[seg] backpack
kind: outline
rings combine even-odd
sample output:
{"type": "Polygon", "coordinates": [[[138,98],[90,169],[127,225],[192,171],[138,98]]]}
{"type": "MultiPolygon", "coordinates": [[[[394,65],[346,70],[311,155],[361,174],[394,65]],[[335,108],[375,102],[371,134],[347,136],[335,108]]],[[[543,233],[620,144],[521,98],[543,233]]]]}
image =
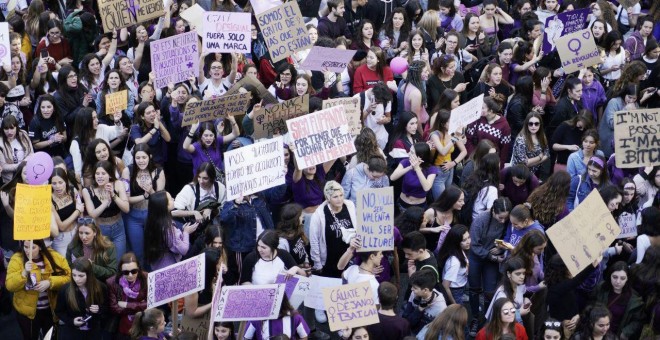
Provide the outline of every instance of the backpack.
{"type": "Polygon", "coordinates": [[[466,93],[471,91],[479,81],[482,73],[485,67],[494,60],[495,56],[489,56],[478,61],[465,69],[464,74],[464,79],[468,84],[466,88],[466,93]]]}

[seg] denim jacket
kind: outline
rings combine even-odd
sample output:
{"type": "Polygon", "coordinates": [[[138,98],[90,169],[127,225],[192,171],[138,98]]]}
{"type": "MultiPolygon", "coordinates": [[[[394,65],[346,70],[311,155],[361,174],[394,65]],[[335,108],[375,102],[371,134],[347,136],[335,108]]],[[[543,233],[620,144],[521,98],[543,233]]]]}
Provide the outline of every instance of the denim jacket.
{"type": "Polygon", "coordinates": [[[594,188],[596,187],[590,178],[585,174],[586,179],[583,179],[581,174],[572,178],[570,188],[569,195],[566,204],[569,211],[573,211],[577,206],[580,202],[584,201],[594,188]]]}
{"type": "Polygon", "coordinates": [[[226,243],[229,250],[236,252],[248,252],[254,250],[256,246],[257,230],[257,225],[256,218],[258,217],[264,230],[270,229],[274,229],[274,225],[270,213],[264,200],[259,196],[253,196],[250,198],[246,198],[247,201],[241,204],[237,204],[233,201],[225,203],[221,212],[221,220],[225,230],[228,232],[228,242],[226,243]]]}

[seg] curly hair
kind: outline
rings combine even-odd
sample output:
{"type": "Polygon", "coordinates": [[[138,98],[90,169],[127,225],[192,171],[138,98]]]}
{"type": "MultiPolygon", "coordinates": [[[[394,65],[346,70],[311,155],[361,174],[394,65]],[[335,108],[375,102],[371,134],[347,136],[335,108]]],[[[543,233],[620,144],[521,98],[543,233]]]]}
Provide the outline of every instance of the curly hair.
{"type": "Polygon", "coordinates": [[[638,84],[641,82],[637,79],[641,76],[646,74],[647,70],[647,66],[643,62],[639,60],[635,60],[624,66],[622,70],[621,77],[617,80],[612,88],[611,87],[612,94],[616,94],[622,90],[626,85],[633,84],[638,84]]]}
{"type": "Polygon", "coordinates": [[[551,175],[548,180],[532,192],[527,201],[532,204],[533,217],[543,225],[552,225],[558,215],[564,210],[565,204],[569,194],[571,180],[571,176],[565,171],[558,171],[551,175]]]}
{"type": "Polygon", "coordinates": [[[374,157],[378,157],[383,158],[382,153],[379,148],[376,136],[372,129],[365,127],[361,131],[355,138],[354,143],[357,152],[355,156],[358,163],[367,162],[370,158],[374,157]]]}

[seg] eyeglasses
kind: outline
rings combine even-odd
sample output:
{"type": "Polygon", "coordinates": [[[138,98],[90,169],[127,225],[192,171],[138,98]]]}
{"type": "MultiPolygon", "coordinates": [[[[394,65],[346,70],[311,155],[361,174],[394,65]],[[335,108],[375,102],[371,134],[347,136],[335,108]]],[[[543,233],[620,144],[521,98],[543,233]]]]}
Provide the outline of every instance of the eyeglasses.
{"type": "Polygon", "coordinates": [[[561,326],[561,322],[557,321],[546,321],[545,323],[545,327],[559,327],[561,326]]]}
{"type": "Polygon", "coordinates": [[[541,123],[539,122],[528,122],[528,126],[540,126],[541,123]]]}
{"type": "Polygon", "coordinates": [[[67,79],[73,79],[78,78],[77,74],[71,74],[73,75],[69,75],[68,74],[67,79]]]}
{"type": "Polygon", "coordinates": [[[131,275],[135,275],[140,271],[137,269],[134,269],[130,270],[122,270],[122,275],[126,276],[131,275]]]}
{"type": "Polygon", "coordinates": [[[293,75],[290,73],[281,73],[280,76],[292,77],[291,76],[293,75]]]}
{"type": "Polygon", "coordinates": [[[88,225],[93,223],[94,221],[94,219],[90,217],[82,217],[77,219],[77,223],[81,225],[88,225]]]}
{"type": "Polygon", "coordinates": [[[59,35],[62,33],[59,31],[51,32],[53,31],[49,32],[49,35],[54,36],[59,35]]]}
{"type": "Polygon", "coordinates": [[[502,312],[504,315],[515,314],[516,310],[515,308],[510,308],[512,309],[502,309],[502,312]]]}
{"type": "Polygon", "coordinates": [[[209,69],[214,70],[221,70],[224,68],[221,66],[213,66],[209,69]]]}

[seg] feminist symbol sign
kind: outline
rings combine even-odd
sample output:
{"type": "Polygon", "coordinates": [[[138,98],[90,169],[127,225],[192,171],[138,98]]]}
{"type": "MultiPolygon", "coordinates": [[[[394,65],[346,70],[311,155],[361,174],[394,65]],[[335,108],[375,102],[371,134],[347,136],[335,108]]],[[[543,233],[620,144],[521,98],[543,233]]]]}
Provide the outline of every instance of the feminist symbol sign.
{"type": "Polygon", "coordinates": [[[561,59],[563,68],[566,74],[576,72],[582,68],[591,66],[600,62],[600,54],[593,37],[589,29],[585,29],[568,34],[561,37],[556,41],[557,50],[561,59]]]}

